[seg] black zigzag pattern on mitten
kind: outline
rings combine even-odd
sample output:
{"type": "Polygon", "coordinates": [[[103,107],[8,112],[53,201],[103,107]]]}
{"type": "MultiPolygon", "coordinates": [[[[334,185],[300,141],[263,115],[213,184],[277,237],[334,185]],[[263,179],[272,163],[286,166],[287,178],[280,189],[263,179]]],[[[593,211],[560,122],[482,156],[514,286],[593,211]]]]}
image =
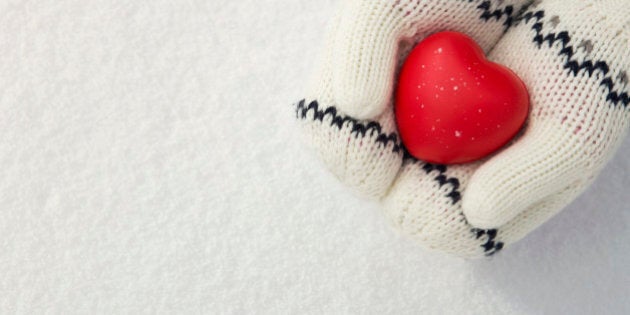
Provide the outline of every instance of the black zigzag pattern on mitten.
{"type": "Polygon", "coordinates": [[[375,142],[382,143],[385,148],[390,142],[393,143],[392,152],[397,153],[403,151],[403,159],[407,160],[411,160],[415,163],[423,163],[422,169],[428,174],[433,170],[437,170],[438,174],[433,178],[439,183],[440,187],[447,184],[453,187],[446,196],[455,204],[461,200],[461,194],[459,190],[460,183],[458,179],[454,177],[449,177],[445,174],[447,167],[443,165],[427,163],[419,160],[410,155],[401,142],[397,134],[392,132],[388,134],[382,131],[382,127],[378,122],[372,121],[360,121],[351,117],[339,114],[337,110],[334,106],[330,106],[323,109],[319,109],[319,104],[316,100],[312,101],[307,105],[305,100],[301,100],[295,106],[296,118],[301,119],[307,119],[307,112],[312,111],[313,115],[312,119],[323,122],[325,115],[331,115],[331,126],[341,129],[345,124],[349,124],[353,133],[358,137],[373,136],[376,132],[376,137],[375,142]]]}
{"type": "Polygon", "coordinates": [[[445,173],[447,169],[447,165],[435,164],[421,161],[410,155],[406,149],[403,159],[409,161],[412,163],[421,163],[423,169],[428,176],[434,170],[439,173],[433,178],[439,185],[441,187],[445,185],[449,185],[452,189],[447,193],[446,197],[450,199],[453,205],[457,203],[461,200],[461,194],[459,190],[460,184],[459,179],[455,177],[450,177],[445,173]]]}
{"type": "MultiPolygon", "coordinates": [[[[446,196],[451,199],[453,204],[455,204],[461,200],[461,192],[459,191],[460,183],[456,177],[450,177],[446,174],[447,166],[443,165],[423,162],[416,159],[406,153],[405,158],[410,160],[414,163],[423,163],[422,168],[427,174],[435,170],[439,173],[433,178],[439,183],[440,187],[446,184],[450,185],[452,188],[446,196]]],[[[496,239],[498,233],[498,229],[489,229],[487,230],[475,228],[471,228],[471,232],[478,241],[482,236],[486,235],[487,237],[480,246],[482,247],[485,255],[487,256],[491,256],[497,253],[504,247],[504,243],[496,239]]],[[[464,222],[470,226],[464,215],[460,209],[459,214],[464,222]]]]}
{"type": "Polygon", "coordinates": [[[574,47],[571,43],[571,37],[568,31],[551,32],[547,33],[543,32],[544,23],[542,21],[545,15],[545,10],[540,10],[536,11],[528,11],[517,19],[524,20],[526,24],[533,20],[535,21],[531,28],[536,32],[533,41],[537,45],[540,49],[546,41],[551,48],[555,43],[560,43],[561,49],[558,54],[565,57],[565,63],[563,67],[569,70],[569,73],[576,77],[583,70],[587,71],[589,77],[591,77],[597,72],[601,73],[603,78],[599,84],[605,87],[608,91],[606,101],[616,105],[621,105],[626,109],[630,103],[630,98],[627,91],[619,91],[615,90],[616,84],[609,73],[611,72],[608,63],[603,60],[596,60],[586,59],[580,62],[574,58],[575,51],[574,47]]]}
{"type": "MultiPolygon", "coordinates": [[[[483,10],[479,18],[485,20],[483,21],[488,21],[493,18],[497,21],[501,19],[505,15],[507,17],[503,24],[507,29],[512,25],[513,21],[513,17],[514,7],[509,5],[501,9],[498,8],[493,10],[491,8],[491,1],[482,1],[477,7],[477,9],[483,10]]],[[[476,0],[468,0],[469,3],[476,0]]]]}
{"type": "Polygon", "coordinates": [[[389,143],[392,143],[392,152],[399,153],[402,149],[402,145],[396,133],[386,133],[382,131],[382,127],[378,122],[372,121],[360,121],[351,117],[339,114],[336,108],[332,106],[323,109],[319,109],[319,103],[315,100],[311,101],[307,106],[305,100],[301,100],[296,105],[296,118],[306,119],[309,111],[313,112],[313,120],[317,120],[323,123],[324,117],[329,116],[331,117],[331,126],[335,126],[341,130],[347,123],[351,128],[351,133],[355,134],[355,137],[372,137],[376,135],[375,142],[380,143],[385,147],[387,147],[389,143]]]}
{"type": "Polygon", "coordinates": [[[496,237],[498,233],[498,229],[490,229],[486,230],[482,229],[474,228],[470,231],[475,235],[476,239],[480,239],[482,236],[486,235],[487,237],[485,241],[481,246],[484,250],[486,256],[490,256],[493,255],[502,249],[504,245],[504,243],[497,240],[496,241],[496,237]]]}

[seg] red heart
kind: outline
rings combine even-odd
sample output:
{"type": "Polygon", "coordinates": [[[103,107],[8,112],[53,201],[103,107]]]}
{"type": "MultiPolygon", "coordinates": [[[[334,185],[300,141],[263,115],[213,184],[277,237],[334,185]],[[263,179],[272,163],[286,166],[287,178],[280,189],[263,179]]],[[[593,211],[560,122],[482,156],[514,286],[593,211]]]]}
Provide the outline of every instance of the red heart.
{"type": "Polygon", "coordinates": [[[411,155],[424,161],[443,164],[462,163],[479,159],[497,150],[515,136],[527,118],[529,107],[529,99],[526,86],[515,73],[503,66],[487,60],[482,49],[469,37],[461,33],[448,31],[434,34],[426,38],[414,48],[403,65],[400,75],[397,90],[395,112],[401,140],[411,155]]]}

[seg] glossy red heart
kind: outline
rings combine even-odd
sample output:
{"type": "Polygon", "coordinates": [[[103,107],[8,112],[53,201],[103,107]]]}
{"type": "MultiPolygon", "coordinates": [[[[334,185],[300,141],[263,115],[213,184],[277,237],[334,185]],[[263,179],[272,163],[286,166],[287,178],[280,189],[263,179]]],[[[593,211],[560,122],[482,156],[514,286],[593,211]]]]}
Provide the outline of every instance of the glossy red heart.
{"type": "Polygon", "coordinates": [[[447,31],[434,34],[421,41],[412,51],[402,67],[396,93],[395,113],[399,132],[403,143],[411,155],[424,161],[443,164],[463,163],[479,159],[492,153],[504,145],[517,134],[527,117],[529,109],[529,99],[526,86],[515,73],[503,66],[487,60],[482,49],[470,38],[462,33],[447,31]]]}

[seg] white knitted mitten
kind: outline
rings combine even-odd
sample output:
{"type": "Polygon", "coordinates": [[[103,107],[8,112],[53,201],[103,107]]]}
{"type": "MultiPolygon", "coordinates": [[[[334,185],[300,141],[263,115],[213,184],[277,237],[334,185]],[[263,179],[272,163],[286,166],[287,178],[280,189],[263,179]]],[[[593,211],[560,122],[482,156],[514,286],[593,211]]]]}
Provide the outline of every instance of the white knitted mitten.
{"type": "Polygon", "coordinates": [[[628,91],[630,2],[625,0],[538,1],[526,7],[531,1],[348,0],[344,2],[333,24],[323,64],[306,99],[297,105],[297,115],[309,140],[332,172],[344,182],[365,195],[382,199],[385,211],[395,226],[425,246],[467,257],[490,255],[520,239],[562,209],[590,184],[621,143],[630,123],[628,91]],[[397,67],[415,43],[429,34],[443,30],[452,30],[466,33],[477,41],[493,61],[506,65],[519,75],[529,88],[531,107],[527,125],[520,138],[491,157],[474,163],[446,166],[430,164],[406,156],[397,135],[391,100],[397,67]]]}

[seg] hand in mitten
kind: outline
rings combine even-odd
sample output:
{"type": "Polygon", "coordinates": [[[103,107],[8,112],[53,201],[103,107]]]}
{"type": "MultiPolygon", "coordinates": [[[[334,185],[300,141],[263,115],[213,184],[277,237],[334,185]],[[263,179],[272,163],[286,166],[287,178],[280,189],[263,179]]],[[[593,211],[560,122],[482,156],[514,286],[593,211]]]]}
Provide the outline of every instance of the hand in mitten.
{"type": "Polygon", "coordinates": [[[567,6],[566,1],[554,0],[541,1],[531,4],[527,1],[397,1],[351,0],[344,3],[335,19],[325,52],[324,62],[305,100],[297,104],[297,115],[307,137],[325,163],[339,179],[362,194],[382,200],[385,211],[395,226],[426,246],[466,257],[489,255],[520,239],[562,209],[590,184],[621,143],[630,122],[630,110],[627,90],[630,40],[628,35],[630,4],[623,0],[579,0],[567,6]],[[531,107],[527,125],[518,139],[488,159],[472,163],[446,166],[422,162],[406,155],[398,136],[393,116],[392,91],[398,67],[414,44],[428,35],[443,30],[461,31],[475,39],[494,61],[507,66],[520,76],[529,88],[531,107]]]}

